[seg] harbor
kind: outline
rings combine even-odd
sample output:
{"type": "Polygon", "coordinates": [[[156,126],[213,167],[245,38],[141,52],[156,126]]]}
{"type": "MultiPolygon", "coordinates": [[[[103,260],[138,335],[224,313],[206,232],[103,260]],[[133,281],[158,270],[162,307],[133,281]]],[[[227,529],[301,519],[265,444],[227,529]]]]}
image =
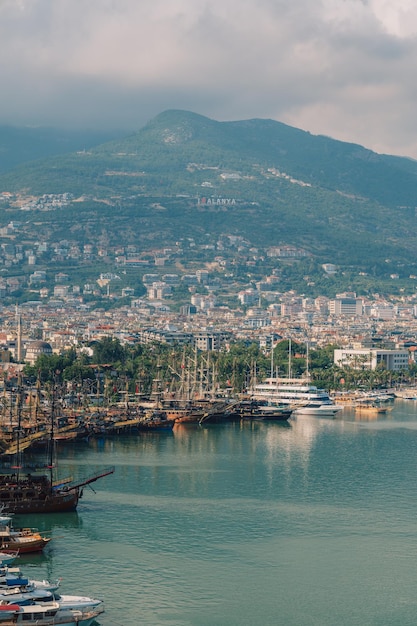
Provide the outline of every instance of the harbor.
{"type": "Polygon", "coordinates": [[[240,420],[216,424],[176,424],[171,431],[124,434],[92,438],[60,447],[60,470],[77,480],[99,467],[115,466],[114,473],[86,490],[75,512],[54,514],[17,516],[16,522],[50,532],[52,540],[41,554],[21,556],[21,568],[33,578],[53,580],[62,576],[66,593],[79,593],[80,587],[93,597],[106,598],[106,611],[96,619],[100,626],[226,625],[284,623],[288,626],[383,623],[412,625],[415,621],[414,553],[417,548],[415,484],[417,435],[417,402],[396,398],[389,413],[362,416],[346,405],[334,419],[298,415],[282,422],[240,420]]]}
{"type": "MultiPolygon", "coordinates": [[[[45,389],[38,384],[34,390],[19,383],[12,389],[3,391],[2,410],[0,414],[0,487],[2,465],[6,467],[14,458],[16,467],[20,467],[22,455],[44,449],[51,455],[53,446],[62,446],[93,438],[172,430],[176,424],[207,424],[259,419],[282,420],[290,419],[293,412],[319,416],[335,417],[342,406],[354,406],[357,410],[378,409],[380,413],[389,410],[384,406],[396,398],[416,399],[415,388],[382,389],[365,391],[357,390],[330,393],[325,389],[317,387],[308,377],[286,378],[271,377],[238,393],[228,390],[210,389],[187,395],[179,395],[159,390],[148,395],[121,393],[111,402],[97,394],[87,400],[72,396],[68,402],[68,395],[62,386],[45,389]]],[[[98,480],[99,476],[86,478],[90,482],[98,480]]],[[[53,460],[50,456],[48,466],[52,468],[53,460]]]]}

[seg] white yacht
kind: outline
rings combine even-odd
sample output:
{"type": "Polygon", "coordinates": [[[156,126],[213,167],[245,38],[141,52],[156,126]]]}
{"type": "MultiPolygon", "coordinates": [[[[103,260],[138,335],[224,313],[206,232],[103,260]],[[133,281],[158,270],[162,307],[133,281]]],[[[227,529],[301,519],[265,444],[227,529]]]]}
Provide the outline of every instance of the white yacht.
{"type": "Polygon", "coordinates": [[[334,403],[327,392],[323,389],[318,388],[307,380],[296,378],[268,378],[265,382],[254,385],[252,392],[253,398],[261,400],[266,400],[270,403],[288,406],[292,408],[295,414],[303,414],[330,417],[334,417],[338,411],[342,410],[342,407],[334,403]]]}
{"type": "Polygon", "coordinates": [[[6,626],[13,626],[19,624],[38,626],[90,626],[97,624],[96,619],[101,611],[93,610],[64,610],[60,607],[58,602],[39,603],[37,602],[32,604],[25,604],[21,605],[12,603],[6,604],[0,604],[0,623],[6,626]]]}
{"type": "Polygon", "coordinates": [[[40,589],[16,585],[6,589],[0,589],[0,605],[13,603],[17,605],[40,604],[47,606],[48,603],[57,604],[61,611],[96,611],[96,616],[104,611],[104,604],[102,600],[97,599],[84,596],[62,595],[42,588],[40,589]]]}

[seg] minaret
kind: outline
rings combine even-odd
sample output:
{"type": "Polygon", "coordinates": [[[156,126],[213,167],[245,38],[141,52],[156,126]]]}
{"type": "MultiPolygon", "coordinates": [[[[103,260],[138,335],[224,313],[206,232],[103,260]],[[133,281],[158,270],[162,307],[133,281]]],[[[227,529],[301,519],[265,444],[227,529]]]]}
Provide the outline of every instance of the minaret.
{"type": "Polygon", "coordinates": [[[18,310],[18,306],[16,304],[16,309],[17,331],[17,362],[20,363],[22,362],[22,329],[21,316],[18,310]]]}

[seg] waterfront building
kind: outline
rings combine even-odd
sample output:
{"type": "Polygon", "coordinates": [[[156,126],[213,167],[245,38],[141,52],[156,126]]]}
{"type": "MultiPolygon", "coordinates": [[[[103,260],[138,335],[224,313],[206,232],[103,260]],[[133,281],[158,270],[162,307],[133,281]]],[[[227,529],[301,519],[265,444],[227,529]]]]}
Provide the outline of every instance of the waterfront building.
{"type": "Polygon", "coordinates": [[[385,369],[392,371],[400,371],[408,368],[409,360],[409,351],[406,349],[392,350],[374,349],[372,348],[368,349],[364,348],[360,349],[348,348],[343,349],[335,349],[334,354],[334,363],[340,367],[350,367],[354,369],[369,369],[374,370],[379,366],[383,365],[385,369]]]}

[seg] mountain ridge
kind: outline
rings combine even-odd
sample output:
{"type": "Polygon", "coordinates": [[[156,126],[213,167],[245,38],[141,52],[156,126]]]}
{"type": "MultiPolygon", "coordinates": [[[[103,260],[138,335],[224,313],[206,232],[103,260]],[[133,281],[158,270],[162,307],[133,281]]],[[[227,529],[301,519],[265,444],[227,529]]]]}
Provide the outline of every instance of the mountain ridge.
{"type": "Polygon", "coordinates": [[[86,150],[21,164],[18,168],[0,176],[0,191],[18,192],[24,190],[30,195],[70,192],[78,201],[54,214],[57,230],[70,230],[80,223],[88,222],[90,230],[105,230],[110,241],[123,243],[134,240],[142,247],[155,238],[168,244],[178,237],[192,233],[197,239],[227,233],[248,238],[257,246],[292,245],[304,248],[320,262],[334,262],[368,272],[373,271],[388,258],[408,272],[414,265],[413,257],[417,242],[415,223],[417,176],[417,162],[404,157],[377,154],[359,145],[312,134],[273,120],[255,119],[227,122],[219,122],[195,113],[173,109],[162,112],[137,131],[86,150]],[[201,204],[200,198],[235,199],[235,204],[201,204]]]}

